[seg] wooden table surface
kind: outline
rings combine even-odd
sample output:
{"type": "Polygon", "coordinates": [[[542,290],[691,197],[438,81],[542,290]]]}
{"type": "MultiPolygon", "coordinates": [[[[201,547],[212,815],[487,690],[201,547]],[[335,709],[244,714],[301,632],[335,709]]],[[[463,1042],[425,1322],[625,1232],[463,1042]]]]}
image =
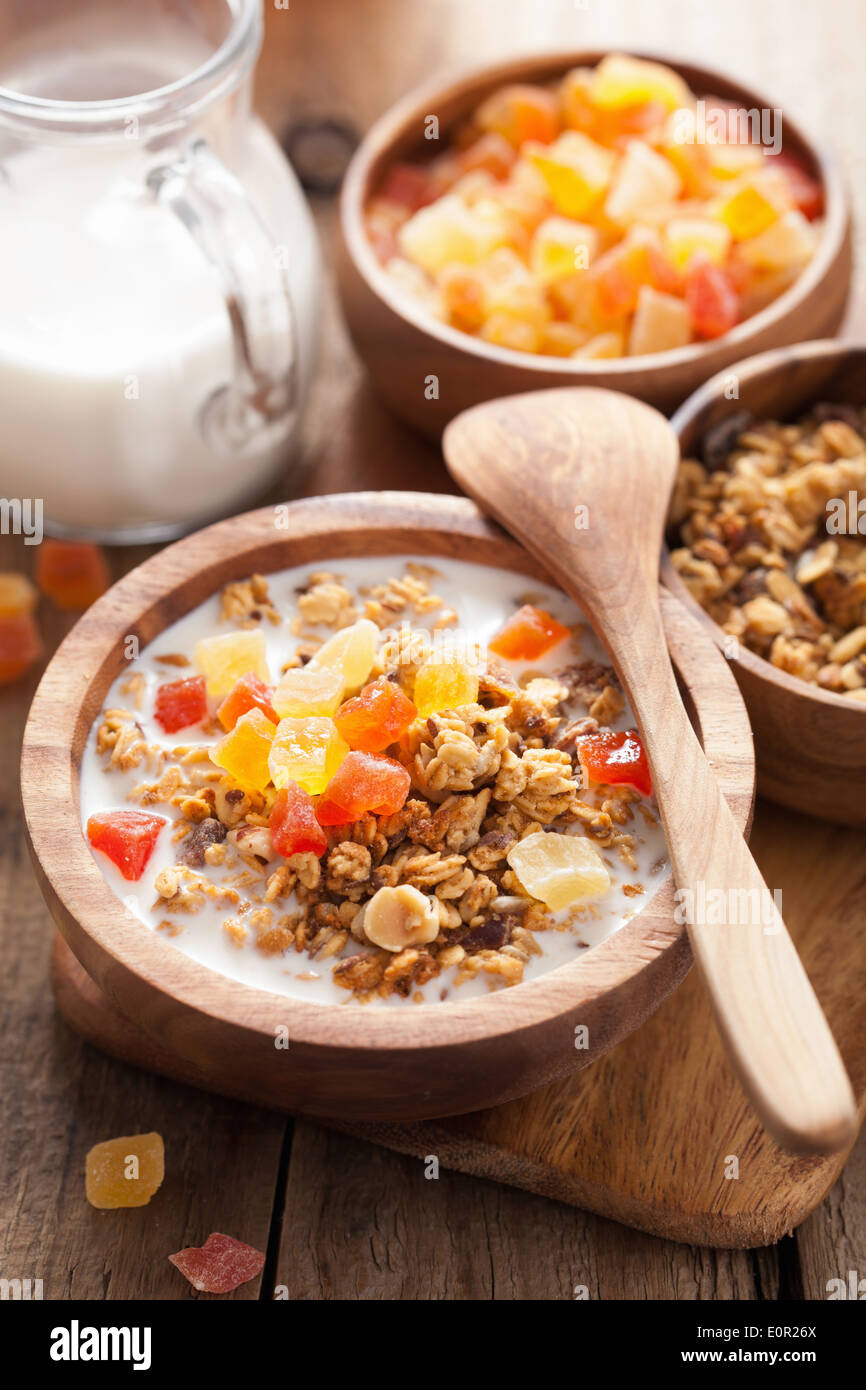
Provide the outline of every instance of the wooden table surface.
{"type": "MultiPolygon", "coordinates": [[[[56,1016],[47,982],[52,926],[28,864],[17,794],[17,750],[35,680],[0,691],[0,1105],[0,1277],[43,1278],[45,1298],[172,1299],[194,1296],[164,1256],[223,1229],[269,1252],[264,1277],[233,1294],[236,1299],[271,1298],[275,1284],[300,1299],[561,1299],[583,1282],[592,1297],[640,1299],[823,1299],[828,1278],[866,1267],[866,1138],[862,1138],[833,1192],[793,1236],[766,1250],[729,1252],[671,1244],[534,1196],[442,1170],[438,1182],[425,1181],[423,1164],[325,1130],[175,1085],[111,1061],[80,1042],[56,1016]],[[98,1213],[83,1200],[85,1151],[99,1139],[153,1129],[164,1134],[168,1158],[165,1184],[152,1206],[122,1214],[98,1213]]],[[[286,11],[267,2],[267,41],[259,72],[258,107],[279,135],[298,118],[340,117],[362,129],[394,99],[435,71],[532,49],[605,46],[669,52],[728,69],[766,92],[837,150],[852,186],[862,259],[866,229],[866,156],[861,134],[866,115],[861,63],[866,26],[866,0],[835,0],[831,10],[804,0],[669,0],[653,7],[640,0],[293,0],[286,11]]],[[[287,482],[287,495],[379,487],[451,488],[436,452],[390,419],[368,390],[329,293],[319,375],[304,428],[304,477],[287,482]]],[[[759,804],[754,839],[758,854],[780,858],[786,815],[759,804]]],[[[866,337],[866,276],[860,274],[853,298],[848,335],[866,337]]],[[[29,567],[33,554],[12,538],[0,538],[0,568],[29,567]]],[[[327,260],[334,232],[334,200],[319,197],[314,205],[327,260]]],[[[44,606],[46,642],[51,650],[72,622],[44,606]]],[[[147,552],[114,550],[110,555],[116,577],[147,552]]]]}

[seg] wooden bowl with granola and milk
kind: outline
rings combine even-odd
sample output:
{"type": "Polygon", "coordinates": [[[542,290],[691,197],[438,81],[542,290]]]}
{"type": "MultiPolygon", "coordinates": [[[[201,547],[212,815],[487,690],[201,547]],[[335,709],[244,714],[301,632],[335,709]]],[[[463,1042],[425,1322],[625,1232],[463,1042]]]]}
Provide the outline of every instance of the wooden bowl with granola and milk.
{"type": "Polygon", "coordinates": [[[729,660],[746,701],[755,735],[759,792],[780,804],[845,825],[866,826],[866,347],[846,346],[829,340],[804,343],[755,356],[712,378],[687,400],[671,421],[679,436],[683,461],[672,510],[665,583],[695,612],[729,660]]]}
{"type": "MultiPolygon", "coordinates": [[[[406,1121],[498,1104],[589,1063],[641,1023],[679,982],[691,963],[640,741],[613,672],[573,603],[551,585],[534,560],[465,500],[408,493],[368,493],[307,500],[234,518],[172,545],[120,581],[82,617],[49,665],[34,699],[22,749],[22,795],[34,863],[51,913],[88,974],[124,1014],[184,1063],[184,1074],[208,1087],[311,1115],[406,1121]]],[[[665,630],[691,716],[741,827],[749,822],[754,781],[750,730],[736,682],[701,625],[666,594],[665,630]]]]}

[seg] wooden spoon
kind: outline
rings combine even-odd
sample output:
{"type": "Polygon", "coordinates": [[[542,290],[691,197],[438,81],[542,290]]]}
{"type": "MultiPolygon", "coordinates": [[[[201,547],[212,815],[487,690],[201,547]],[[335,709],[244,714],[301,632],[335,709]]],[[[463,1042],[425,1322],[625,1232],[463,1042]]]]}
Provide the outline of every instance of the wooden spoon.
{"type": "Polygon", "coordinates": [[[537,556],[580,606],[609,651],[635,714],[649,761],[683,915],[732,1062],[763,1124],[783,1147],[799,1153],[833,1152],[852,1141],[858,1127],[854,1096],[834,1039],[775,903],[720,792],[681,701],[664,639],[658,600],[658,567],[668,506],[678,461],[677,441],[663,416],[629,396],[593,388],[563,388],[496,399],[463,412],[446,428],[443,445],[448,468],[465,491],[537,556]],[[712,907],[725,903],[726,926],[712,907]]]}

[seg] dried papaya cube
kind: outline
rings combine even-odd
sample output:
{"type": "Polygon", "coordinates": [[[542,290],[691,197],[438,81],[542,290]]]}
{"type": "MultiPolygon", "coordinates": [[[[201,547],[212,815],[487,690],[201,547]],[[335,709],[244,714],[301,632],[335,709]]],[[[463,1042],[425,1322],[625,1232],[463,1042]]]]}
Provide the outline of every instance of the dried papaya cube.
{"type": "Polygon", "coordinates": [[[543,656],[554,646],[570,635],[570,630],[544,610],[527,603],[517,610],[489,643],[489,650],[506,659],[518,661],[533,661],[543,656]]]}
{"type": "Polygon", "coordinates": [[[199,640],[195,646],[195,663],[205,676],[208,695],[215,697],[227,696],[241,677],[251,673],[265,683],[269,681],[264,634],[259,630],[241,630],[199,640]]]}
{"type": "Polygon", "coordinates": [[[477,332],[485,318],[485,293],[484,282],[478,269],[457,263],[445,265],[439,275],[438,284],[444,309],[451,324],[465,332],[477,332]]]}
{"type": "Polygon", "coordinates": [[[597,253],[599,241],[599,234],[596,228],[569,218],[556,216],[546,219],[536,230],[530,249],[530,266],[534,274],[546,281],[569,276],[586,269],[597,253]]]}
{"type": "Polygon", "coordinates": [[[86,1155],[85,1186],[87,1201],[98,1209],[145,1206],[162,1184],[164,1176],[164,1145],[162,1137],[157,1131],[106,1140],[93,1146],[86,1155]]]}
{"type": "Polygon", "coordinates": [[[311,796],[294,782],[290,781],[277,794],[269,818],[269,826],[273,846],[276,852],[287,858],[296,853],[311,852],[320,858],[328,848],[327,839],[318,822],[314,805],[311,796]]]}
{"type": "Polygon", "coordinates": [[[279,716],[271,703],[272,691],[261,679],[252,672],[248,672],[239,679],[217,709],[217,717],[226,730],[232,730],[240,717],[254,707],[258,708],[275,724],[279,721],[279,716]]]}
{"type": "Polygon", "coordinates": [[[686,345],[692,338],[692,320],[689,310],[681,298],[662,293],[649,286],[643,286],[640,290],[628,342],[628,355],[640,355],[665,351],[686,345]]]}
{"type": "Polygon", "coordinates": [[[477,699],[479,686],[478,674],[456,656],[449,660],[433,656],[425,661],[416,673],[414,689],[414,701],[419,716],[425,718],[434,713],[474,703],[477,699]]]}
{"type": "Polygon", "coordinates": [[[596,67],[590,89],[590,98],[594,105],[605,110],[617,110],[636,106],[649,101],[658,102],[669,110],[687,105],[691,99],[689,89],[683,78],[668,66],[656,62],[614,53],[606,55],[596,67]]]}
{"type": "Polygon", "coordinates": [[[507,854],[507,860],[525,891],[555,911],[583,902],[600,898],[610,889],[611,878],[598,850],[592,842],[581,836],[538,831],[520,840],[507,854]]]}
{"type": "Polygon", "coordinates": [[[730,230],[725,224],[713,219],[696,217],[678,217],[670,220],[664,231],[663,238],[665,254],[676,271],[683,272],[696,254],[703,253],[712,264],[723,265],[727,257],[731,241],[730,230]]]}
{"type": "Polygon", "coordinates": [[[12,683],[21,677],[42,655],[42,643],[34,617],[29,613],[0,618],[0,685],[12,683]]]}
{"type": "Polygon", "coordinates": [[[272,744],[277,726],[257,705],[240,717],[232,730],[216,743],[211,751],[211,760],[224,769],[243,787],[262,791],[271,780],[269,761],[272,744]]]}
{"type": "Polygon", "coordinates": [[[166,732],[171,733],[199,722],[204,719],[207,713],[207,700],[204,676],[197,676],[159,685],[156,693],[154,708],[154,718],[166,732]]]}
{"type": "Polygon", "coordinates": [[[292,780],[310,794],[315,795],[324,790],[349,752],[348,746],[341,737],[333,721],[323,716],[297,719],[289,718],[281,719],[274,736],[269,759],[270,775],[275,787],[282,790],[292,780]]]}
{"type": "Polygon", "coordinates": [[[605,215],[614,223],[625,226],[641,218],[656,205],[670,202],[678,197],[682,187],[680,176],[669,160],[640,140],[631,140],[614,174],[604,206],[605,215]]]}
{"type": "Polygon", "coordinates": [[[100,851],[113,861],[126,881],[134,881],[140,879],[151,856],[162,828],[167,823],[163,817],[136,810],[121,810],[95,813],[89,817],[87,824],[87,835],[92,848],[100,851]]]}
{"type": "Polygon", "coordinates": [[[14,572],[0,572],[0,620],[12,617],[27,616],[33,612],[37,599],[37,592],[34,586],[25,575],[14,572]]]}
{"type": "Polygon", "coordinates": [[[476,123],[482,130],[496,132],[505,138],[512,147],[517,148],[529,140],[547,143],[553,141],[559,130],[559,121],[555,96],[544,88],[528,84],[513,84],[501,88],[493,93],[479,107],[475,116],[476,123]]]}
{"type": "Polygon", "coordinates": [[[558,213],[578,219],[583,217],[598,203],[608,187],[616,160],[615,155],[579,131],[569,130],[560,135],[554,143],[546,147],[529,146],[526,151],[527,157],[543,177],[551,200],[558,213]]]}
{"type": "Polygon", "coordinates": [[[686,277],[685,292],[685,302],[691,317],[693,331],[698,337],[710,339],[722,336],[735,326],[740,316],[740,298],[729,275],[722,268],[712,265],[704,256],[698,255],[691,263],[686,277]]]}
{"type": "Polygon", "coordinates": [[[652,796],[652,784],[648,761],[639,736],[636,731],[616,732],[609,730],[602,730],[580,739],[577,747],[578,757],[585,776],[592,781],[607,785],[630,785],[643,795],[652,796]]]}
{"type": "Polygon", "coordinates": [[[319,668],[308,666],[290,669],[282,677],[273,695],[273,703],[278,719],[286,717],[299,718],[310,716],[332,716],[343,697],[344,681],[340,670],[327,666],[319,668]]]}
{"type": "Polygon", "coordinates": [[[368,678],[375,660],[379,637],[379,629],[370,619],[360,619],[355,623],[337,632],[322,645],[314,655],[309,664],[312,669],[331,668],[339,672],[343,677],[344,687],[347,692],[360,688],[368,678]]]}
{"type": "Polygon", "coordinates": [[[356,821],[367,814],[390,815],[400,810],[406,801],[411,783],[409,772],[402,764],[381,754],[354,751],[349,752],[328,784],[317,804],[316,813],[319,823],[323,825],[345,824],[356,821]]]}
{"type": "Polygon", "coordinates": [[[104,552],[97,545],[64,541],[48,538],[39,545],[36,561],[36,581],[39,589],[63,609],[71,610],[87,608],[109,588],[111,580],[104,552]]]}
{"type": "Polygon", "coordinates": [[[364,687],[360,693],[342,705],[335,715],[335,723],[341,735],[352,749],[368,752],[380,752],[399,739],[418,714],[415,705],[395,682],[383,677],[364,687]]]}
{"type": "MultiPolygon", "coordinates": [[[[587,273],[587,278],[596,289],[599,315],[615,320],[622,315],[634,312],[641,286],[655,284],[656,267],[652,252],[660,246],[656,237],[647,229],[637,228],[631,230],[624,240],[603,253],[587,273]]],[[[611,327],[620,326],[615,322],[611,327]]]]}
{"type": "Polygon", "coordinates": [[[380,197],[406,208],[413,212],[431,201],[435,196],[435,190],[428,171],[424,166],[407,162],[397,162],[388,169],[379,192],[380,197]]]}
{"type": "Polygon", "coordinates": [[[189,1247],[169,1256],[169,1260],[197,1291],[219,1294],[229,1293],[258,1275],[264,1267],[265,1255],[249,1245],[221,1233],[212,1233],[202,1247],[189,1247]]]}

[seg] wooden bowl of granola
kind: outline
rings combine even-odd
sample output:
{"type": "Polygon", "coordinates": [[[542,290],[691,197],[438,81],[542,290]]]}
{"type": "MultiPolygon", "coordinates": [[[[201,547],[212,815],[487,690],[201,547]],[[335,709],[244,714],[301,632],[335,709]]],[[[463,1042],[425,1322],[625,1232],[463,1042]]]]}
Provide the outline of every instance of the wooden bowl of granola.
{"type": "MultiPolygon", "coordinates": [[[[632,394],[669,413],[708,376],[751,352],[835,333],[842,320],[850,284],[852,258],[850,218],[846,191],[834,159],[784,112],[784,155],[796,161],[821,188],[824,205],[824,225],[812,258],[789,285],[773,295],[749,291],[744,317],[722,335],[650,352],[626,346],[632,355],[612,356],[598,348],[599,358],[551,354],[566,351],[560,346],[528,351],[465,330],[436,314],[392,276],[378,258],[364,216],[392,170],[410,161],[422,162],[447,145],[483,100],[507,84],[550,84],[573,70],[595,68],[607,55],[602,51],[557,52],[515,58],[480,68],[451,81],[435,80],[397,103],[374,124],[357,151],[343,182],[338,270],[342,307],[354,342],[379,392],[396,413],[428,436],[438,438],[447,422],[467,407],[504,395],[556,386],[598,385],[632,394]],[[429,137],[432,117],[438,121],[436,139],[429,137]]],[[[742,112],[773,112],[774,102],[716,70],[653,55],[672,69],[698,97],[712,97],[742,112]]],[[[569,316],[557,308],[557,322],[569,316]]]]}
{"type": "MultiPolygon", "coordinates": [[[[188,640],[201,638],[201,623],[219,623],[233,654],[261,639],[291,652],[273,699],[278,704],[288,676],[296,697],[303,623],[331,624],[340,643],[362,623],[380,630],[375,660],[399,684],[405,673],[384,640],[390,623],[410,623],[404,652],[417,652],[415,624],[428,622],[427,643],[454,623],[432,585],[466,604],[468,631],[483,605],[547,594],[553,611],[558,600],[535,561],[465,500],[420,494],[367,493],[306,500],[233,518],[173,544],[121,580],[80,619],[46,670],[31,709],[22,751],[22,798],[34,866],[54,920],[89,975],[123,1013],[179,1058],[193,1081],[261,1103],[318,1116],[403,1121],[472,1110],[516,1097],[599,1057],[656,1009],[689,969],[690,955],[649,801],[623,788],[576,795],[571,735],[626,716],[609,671],[593,660],[550,677],[540,656],[522,684],[484,657],[475,704],[413,722],[389,762],[404,756],[415,785],[402,810],[331,828],[325,849],[294,854],[275,870],[269,859],[278,843],[272,791],[244,790],[225,777],[225,720],[217,731],[209,714],[173,748],[152,746],[151,703],[165,729],[199,678],[184,676],[188,640]],[[548,964],[573,928],[528,917],[537,908],[506,874],[504,856],[527,821],[576,819],[623,885],[608,933],[594,905],[562,963],[546,971],[531,938],[545,936],[548,964]],[[420,949],[398,950],[369,925],[371,901],[420,882],[439,918],[439,936],[420,949]],[[110,805],[131,805],[135,833],[159,811],[154,881],[137,858],[140,838],[113,861],[93,848],[92,820],[104,831],[110,805]],[[580,730],[557,714],[573,696],[581,702],[580,730]],[[133,708],[103,710],[117,689],[133,708]],[[290,892],[299,895],[301,910],[280,916],[290,892]],[[396,555],[417,557],[392,580],[396,555]],[[310,577],[324,560],[340,572],[310,577]],[[377,581],[351,589],[359,573],[377,581]],[[132,638],[142,650],[129,668],[132,638]]],[[[741,827],[750,823],[754,777],[750,729],[735,682],[700,624],[665,593],[665,626],[688,708],[741,827]]],[[[554,652],[589,637],[564,625],[554,652]]],[[[320,625],[312,674],[328,664],[320,625]]],[[[244,716],[261,734],[261,704],[244,716]]]]}
{"type": "Polygon", "coordinates": [[[684,460],[704,460],[703,469],[684,462],[675,501],[664,581],[693,612],[729,659],[748,707],[755,736],[759,792],[784,806],[842,824],[866,826],[866,461],[866,347],[846,346],[829,340],[805,343],[752,357],[705,383],[673,418],[684,460]]]}

